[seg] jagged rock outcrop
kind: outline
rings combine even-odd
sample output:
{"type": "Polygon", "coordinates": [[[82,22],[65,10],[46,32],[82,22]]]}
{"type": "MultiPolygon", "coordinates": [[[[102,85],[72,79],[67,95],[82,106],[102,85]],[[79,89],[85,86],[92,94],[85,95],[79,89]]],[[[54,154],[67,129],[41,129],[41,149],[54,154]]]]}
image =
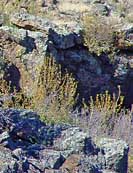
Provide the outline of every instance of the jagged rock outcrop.
{"type": "Polygon", "coordinates": [[[56,58],[57,62],[59,63],[70,72],[72,73],[78,82],[78,91],[80,94],[79,100],[82,100],[82,98],[89,99],[90,95],[94,96],[98,93],[105,92],[103,91],[108,90],[111,92],[117,92],[117,85],[121,85],[122,94],[126,96],[125,104],[129,106],[133,103],[132,88],[132,72],[133,74],[132,62],[133,58],[132,53],[132,26],[127,27],[122,29],[122,33],[124,29],[125,35],[122,35],[122,37],[118,37],[117,44],[118,48],[125,51],[131,51],[129,52],[123,52],[115,56],[115,63],[111,64],[107,56],[103,55],[100,57],[98,57],[89,53],[87,48],[84,45],[83,40],[81,34],[82,29],[79,24],[69,25],[57,25],[52,21],[31,15],[27,13],[16,13],[11,16],[11,22],[17,26],[24,28],[25,29],[19,29],[5,26],[1,27],[2,31],[1,32],[1,37],[2,41],[1,44],[6,46],[1,48],[1,54],[8,56],[19,70],[22,75],[21,79],[25,78],[24,75],[24,71],[27,69],[31,77],[32,76],[37,76],[36,68],[41,65],[45,56],[49,54],[56,58]],[[11,34],[6,34],[10,37],[9,42],[5,37],[4,31],[11,34]],[[127,93],[130,89],[130,94],[127,93]],[[5,39],[5,41],[2,40],[5,39]]]}
{"type": "Polygon", "coordinates": [[[56,26],[53,23],[46,19],[41,18],[33,15],[27,14],[29,13],[25,13],[21,12],[23,13],[16,13],[10,17],[12,18],[10,19],[12,23],[20,27],[25,28],[28,30],[28,29],[31,30],[37,30],[46,31],[50,28],[54,28],[56,26]]]}
{"type": "Polygon", "coordinates": [[[32,32],[21,29],[20,30],[16,29],[14,29],[11,27],[2,27],[0,33],[0,38],[1,44],[0,42],[1,52],[1,62],[0,64],[1,68],[1,72],[4,71],[4,77],[7,81],[11,81],[11,85],[14,87],[15,85],[17,89],[22,88],[21,83],[25,80],[22,80],[27,78],[28,81],[30,81],[31,76],[34,76],[34,78],[37,74],[36,68],[43,64],[44,57],[46,53],[45,43],[46,39],[45,38],[45,34],[38,32],[32,32]],[[30,75],[28,76],[26,72],[27,72],[27,70],[30,75]]]}
{"type": "MultiPolygon", "coordinates": [[[[129,106],[133,103],[133,26],[127,23],[118,30],[118,36],[116,39],[116,45],[119,50],[116,54],[114,64],[109,61],[108,55],[102,55],[99,57],[90,53],[84,44],[82,36],[82,27],[80,21],[85,14],[95,14],[103,16],[112,16],[116,13],[118,13],[117,4],[115,7],[110,0],[37,0],[33,1],[29,0],[16,1],[12,0],[8,1],[0,0],[0,6],[4,14],[0,14],[0,72],[7,81],[11,83],[11,89],[15,87],[19,91],[23,86],[29,90],[26,90],[28,97],[32,92],[32,85],[29,81],[38,79],[38,69],[42,64],[45,56],[52,55],[62,66],[62,70],[66,69],[71,72],[78,82],[79,104],[84,97],[86,102],[90,96],[96,96],[97,93],[101,93],[108,89],[112,93],[117,91],[117,85],[121,85],[122,93],[126,96],[124,105],[129,106]],[[5,24],[11,24],[11,26],[5,26],[5,24]]],[[[30,173],[103,173],[127,173],[127,168],[128,146],[124,141],[112,139],[103,138],[95,142],[91,138],[87,133],[82,131],[79,127],[68,125],[48,125],[41,121],[38,115],[34,112],[26,110],[20,110],[9,109],[5,110],[0,110],[0,173],[21,173],[25,172],[30,173]]],[[[124,12],[120,12],[117,16],[121,20],[120,16],[125,16],[124,12]]],[[[129,12],[132,7],[128,7],[129,12]]],[[[120,6],[119,1],[118,6],[120,6]]]]}
{"type": "Polygon", "coordinates": [[[78,127],[67,125],[58,125],[50,126],[40,121],[38,116],[36,113],[26,110],[19,110],[9,109],[5,110],[0,110],[0,173],[7,173],[11,172],[18,173],[23,172],[34,173],[43,173],[41,172],[50,173],[64,173],[68,172],[79,173],[103,173],[108,172],[127,173],[127,167],[128,145],[124,141],[104,138],[100,140],[99,139],[96,145],[89,136],[78,127]]]}

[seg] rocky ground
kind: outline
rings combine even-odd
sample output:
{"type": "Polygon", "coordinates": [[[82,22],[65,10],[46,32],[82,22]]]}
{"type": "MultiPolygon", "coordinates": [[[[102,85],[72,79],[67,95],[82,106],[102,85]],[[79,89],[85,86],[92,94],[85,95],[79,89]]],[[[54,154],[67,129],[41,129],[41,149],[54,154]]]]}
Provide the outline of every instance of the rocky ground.
{"type": "Polygon", "coordinates": [[[0,172],[3,173],[68,173],[117,173],[126,173],[127,171],[128,150],[129,148],[125,142],[121,140],[110,139],[104,138],[97,140],[95,144],[89,135],[76,126],[62,125],[49,126],[41,122],[36,114],[36,113],[26,110],[17,110],[10,109],[6,110],[1,110],[0,113],[0,172]]]}
{"type": "MultiPolygon", "coordinates": [[[[0,74],[4,73],[4,77],[7,81],[11,81],[11,85],[18,90],[24,86],[29,94],[32,90],[32,86],[29,82],[31,78],[37,79],[38,74],[36,69],[41,66],[46,55],[52,55],[61,66],[71,72],[78,82],[79,104],[84,97],[87,101],[89,97],[108,90],[112,93],[118,91],[116,86],[120,85],[122,94],[125,96],[124,105],[129,108],[133,102],[133,26],[132,13],[133,5],[132,0],[126,1],[118,1],[93,0],[57,0],[36,0],[35,2],[27,0],[15,1],[17,0],[6,1],[0,0],[0,74]],[[123,23],[119,28],[119,32],[124,31],[124,37],[118,41],[118,45],[119,53],[114,54],[114,63],[110,62],[108,55],[103,55],[99,56],[90,53],[84,43],[82,35],[83,28],[82,23],[82,17],[90,12],[99,15],[109,17],[116,18],[123,23]],[[28,71],[29,76],[24,72],[28,71]]],[[[0,111],[0,173],[19,173],[23,172],[32,173],[73,173],[127,173],[127,164],[128,146],[124,141],[104,138],[94,142],[87,133],[82,131],[80,128],[66,125],[49,126],[41,122],[35,113],[27,111],[9,109],[0,111]]]]}
{"type": "MultiPolygon", "coordinates": [[[[32,14],[27,13],[26,6],[20,5],[19,9],[17,13],[12,12],[8,20],[9,20],[10,25],[6,26],[3,19],[1,14],[0,40],[1,38],[1,55],[12,61],[14,66],[19,72],[15,75],[16,80],[19,80],[18,73],[23,77],[22,70],[20,66],[24,65],[30,72],[30,74],[34,74],[33,70],[36,70],[31,66],[37,66],[42,63],[43,58],[45,54],[50,54],[55,57],[58,62],[61,63],[64,68],[73,73],[76,79],[79,83],[78,86],[81,100],[83,98],[88,99],[90,95],[94,96],[98,93],[108,90],[111,92],[117,92],[117,86],[121,85],[122,94],[126,96],[125,99],[125,104],[129,107],[133,102],[133,90],[132,92],[133,84],[132,80],[133,76],[132,66],[133,68],[133,57],[132,53],[133,45],[132,37],[133,33],[133,27],[131,22],[125,21],[118,30],[125,31],[125,36],[123,41],[121,40],[119,41],[123,43],[118,46],[121,51],[114,56],[115,62],[113,65],[109,61],[108,56],[104,55],[98,57],[89,53],[87,48],[84,45],[83,40],[81,35],[82,27],[79,21],[79,18],[75,19],[77,16],[81,17],[81,14],[87,13],[79,11],[75,14],[76,4],[80,6],[85,8],[84,5],[89,10],[90,6],[98,6],[97,10],[102,10],[105,6],[109,7],[106,10],[110,7],[110,15],[115,15],[115,10],[111,4],[106,3],[98,1],[99,2],[94,2],[90,5],[90,1],[81,2],[77,1],[77,3],[71,2],[67,1],[66,2],[62,1],[57,2],[55,1],[43,1],[44,7],[40,6],[40,8],[44,10],[49,9],[48,14],[52,11],[57,12],[57,14],[53,14],[53,18],[48,18],[47,15],[42,17],[32,14]],[[63,13],[59,8],[68,3],[69,8],[63,13]],[[70,4],[74,6],[75,10],[70,8],[70,4]]],[[[6,7],[11,2],[7,2],[5,6],[6,11],[6,7]]],[[[100,11],[98,13],[105,15],[100,11]]],[[[91,11],[95,11],[93,7],[91,11]]],[[[40,3],[40,0],[35,3],[40,3]]],[[[116,15],[121,21],[121,18],[116,15]]],[[[27,3],[23,3],[28,5],[28,0],[27,3]]],[[[13,76],[11,77],[14,82],[13,76]]],[[[132,9],[132,3],[130,8],[132,9]]],[[[2,62],[2,66],[4,62],[2,62]]]]}

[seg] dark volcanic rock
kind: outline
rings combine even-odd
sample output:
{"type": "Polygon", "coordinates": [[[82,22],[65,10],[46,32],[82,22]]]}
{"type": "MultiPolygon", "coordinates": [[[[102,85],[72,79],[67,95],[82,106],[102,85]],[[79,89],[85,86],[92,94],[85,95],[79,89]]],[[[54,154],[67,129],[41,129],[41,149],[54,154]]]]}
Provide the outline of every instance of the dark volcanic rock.
{"type": "Polygon", "coordinates": [[[120,140],[106,139],[101,139],[96,145],[88,135],[79,128],[66,125],[60,125],[50,126],[40,121],[38,116],[36,113],[26,110],[18,110],[10,109],[6,110],[0,110],[0,173],[20,173],[24,172],[33,173],[40,173],[44,172],[49,173],[62,173],[71,172],[75,173],[76,169],[80,173],[100,173],[108,171],[117,171],[120,173],[126,173],[127,167],[128,145],[124,142],[120,140]]]}
{"type": "Polygon", "coordinates": [[[51,41],[56,48],[59,49],[63,49],[63,50],[76,46],[83,44],[83,42],[82,38],[80,34],[72,33],[65,35],[61,34],[63,35],[59,34],[52,29],[49,29],[49,41],[51,41]]]}
{"type": "MultiPolygon", "coordinates": [[[[27,110],[23,111],[11,110],[7,110],[3,111],[0,111],[1,116],[0,119],[0,131],[1,133],[5,132],[5,129],[8,129],[8,134],[10,134],[10,140],[12,140],[12,143],[11,143],[7,141],[7,146],[10,148],[14,148],[14,149],[19,146],[23,147],[28,146],[35,143],[48,145],[52,145],[53,141],[54,138],[60,134],[60,127],[55,128],[51,126],[46,126],[45,124],[40,121],[38,115],[32,112],[27,110]],[[13,143],[13,147],[12,145],[13,143]]],[[[3,136],[1,140],[3,141],[3,136]]]]}

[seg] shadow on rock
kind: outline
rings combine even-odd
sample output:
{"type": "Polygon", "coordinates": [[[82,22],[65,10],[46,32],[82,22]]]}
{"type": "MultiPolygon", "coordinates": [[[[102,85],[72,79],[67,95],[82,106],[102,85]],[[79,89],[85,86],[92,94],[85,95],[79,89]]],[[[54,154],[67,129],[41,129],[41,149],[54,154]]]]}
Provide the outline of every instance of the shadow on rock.
{"type": "Polygon", "coordinates": [[[10,91],[13,92],[14,88],[18,91],[20,91],[20,79],[21,77],[19,69],[13,64],[8,64],[5,71],[4,75],[4,79],[8,82],[9,85],[10,83],[10,91]]]}
{"type": "Polygon", "coordinates": [[[27,31],[26,30],[26,35],[24,39],[19,42],[20,45],[26,48],[26,52],[24,53],[30,53],[35,49],[36,49],[35,39],[29,36],[27,31]]]}

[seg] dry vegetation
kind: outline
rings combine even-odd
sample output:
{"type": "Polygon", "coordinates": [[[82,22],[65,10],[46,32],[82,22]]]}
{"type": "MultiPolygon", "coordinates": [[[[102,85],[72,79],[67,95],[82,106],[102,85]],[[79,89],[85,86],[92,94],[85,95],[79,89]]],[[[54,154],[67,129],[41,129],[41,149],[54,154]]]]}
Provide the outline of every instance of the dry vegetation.
{"type": "MultiPolygon", "coordinates": [[[[132,139],[133,130],[132,125],[133,127],[132,119],[133,113],[133,109],[129,110],[127,110],[122,106],[124,97],[122,95],[121,97],[120,89],[119,87],[119,91],[117,96],[113,95],[113,97],[107,90],[105,93],[96,95],[96,98],[90,98],[89,106],[84,103],[80,115],[78,111],[73,114],[75,124],[76,124],[82,128],[95,140],[97,140],[97,138],[105,137],[109,137],[117,139],[121,139],[125,141],[129,144],[130,148],[130,152],[132,155],[133,149],[133,137],[132,139]]],[[[129,168],[131,172],[132,169],[132,161],[130,158],[130,163],[129,168]]]]}
{"type": "Polygon", "coordinates": [[[36,111],[40,116],[41,120],[50,123],[69,123],[71,122],[81,126],[88,131],[92,137],[104,136],[109,135],[113,136],[116,138],[121,138],[125,140],[130,144],[132,144],[132,140],[131,136],[132,130],[132,118],[133,110],[129,111],[123,109],[123,100],[124,98],[121,94],[120,86],[118,88],[118,95],[112,95],[107,91],[102,94],[97,94],[95,98],[90,97],[90,101],[88,105],[83,102],[83,106],[80,112],[72,109],[76,102],[76,95],[77,83],[70,73],[66,72],[67,73],[62,73],[61,66],[55,62],[54,58],[46,57],[42,65],[37,69],[38,73],[37,78],[35,79],[30,78],[28,73],[25,68],[25,76],[22,80],[22,89],[18,92],[14,87],[14,90],[11,89],[10,84],[8,86],[7,82],[2,79],[0,81],[0,93],[1,103],[3,108],[29,109],[36,111]],[[30,85],[26,85],[27,82],[30,85]],[[24,87],[27,86],[27,88],[24,87]]]}
{"type": "Polygon", "coordinates": [[[61,71],[61,66],[56,64],[55,60],[52,58],[46,58],[44,59],[44,63],[42,66],[40,70],[40,76],[38,81],[35,85],[33,93],[34,93],[33,99],[33,103],[34,103],[33,109],[37,110],[41,116],[43,120],[46,116],[46,119],[50,119],[50,121],[56,122],[60,121],[64,121],[68,122],[70,120],[69,117],[69,113],[72,109],[73,106],[75,102],[75,96],[76,92],[77,84],[72,76],[72,75],[67,72],[63,75],[61,71]],[[43,105],[41,106],[37,107],[39,106],[37,105],[43,105]]]}
{"type": "MultiPolygon", "coordinates": [[[[30,80],[30,85],[28,89],[31,89],[30,95],[27,95],[25,91],[24,84],[22,90],[18,92],[17,93],[15,87],[13,92],[11,92],[10,88],[4,80],[1,80],[0,83],[1,88],[0,89],[1,94],[1,98],[3,98],[3,107],[6,108],[10,107],[31,109],[37,112],[40,116],[42,120],[53,122],[66,122],[70,121],[69,113],[72,109],[75,102],[75,96],[76,92],[77,84],[72,76],[72,75],[67,72],[64,75],[61,71],[61,66],[56,64],[55,60],[54,59],[49,57],[50,58],[45,58],[44,61],[43,65],[38,69],[38,74],[40,74],[36,80],[30,80]]],[[[23,83],[27,83],[27,78],[25,78],[23,82],[23,83]]]]}
{"type": "Polygon", "coordinates": [[[91,96],[90,99],[88,106],[87,104],[83,102],[83,110],[82,114],[84,114],[83,117],[86,113],[89,114],[89,118],[86,122],[90,123],[90,124],[86,126],[91,126],[91,124],[93,121],[97,121],[95,125],[99,128],[98,126],[100,126],[104,132],[110,130],[110,127],[112,128],[112,123],[115,123],[115,121],[113,122],[110,121],[117,119],[120,115],[121,116],[119,113],[121,112],[123,104],[124,97],[121,95],[121,91],[119,86],[118,89],[118,95],[116,96],[115,94],[111,95],[108,91],[105,91],[105,93],[99,94],[97,94],[95,98],[91,96]],[[98,117],[96,117],[97,115],[95,114],[99,114],[98,117]]]}
{"type": "Polygon", "coordinates": [[[126,35],[125,31],[120,30],[125,23],[125,18],[124,21],[122,17],[122,19],[117,16],[113,16],[107,17],[103,16],[91,15],[86,15],[82,18],[83,32],[84,43],[88,48],[88,50],[92,53],[96,54],[98,56],[102,55],[103,53],[108,55],[109,58],[111,62],[114,62],[114,55],[118,52],[125,47],[127,47],[127,48],[131,46],[129,42],[127,41],[126,40],[126,35]]]}
{"type": "MultiPolygon", "coordinates": [[[[22,80],[22,86],[21,91],[17,92],[15,88],[12,93],[10,86],[2,78],[0,81],[0,96],[3,108],[10,108],[10,107],[22,109],[31,109],[39,113],[41,119],[49,123],[69,122],[72,120],[70,116],[74,117],[74,122],[79,125],[79,123],[82,127],[87,129],[92,137],[103,136],[109,135],[117,138],[121,138],[125,140],[131,145],[133,141],[131,138],[132,128],[132,118],[133,110],[123,110],[122,104],[124,99],[120,92],[120,87],[118,96],[112,95],[107,91],[103,94],[97,94],[95,98],[90,98],[89,106],[85,104],[81,111],[76,114],[73,108],[76,102],[75,96],[76,96],[77,83],[72,76],[72,74],[62,73],[61,66],[56,64],[55,60],[52,58],[45,58],[42,66],[37,69],[39,75],[36,80],[30,78],[28,72],[24,69],[25,76],[22,80]],[[29,85],[25,85],[28,81],[29,85]],[[29,96],[27,93],[30,91],[29,96]]],[[[112,61],[114,51],[116,50],[115,35],[116,31],[124,21],[133,22],[133,0],[107,0],[109,4],[113,4],[115,6],[115,10],[117,14],[107,17],[96,15],[91,12],[87,15],[82,17],[82,24],[84,29],[83,33],[85,45],[87,46],[90,52],[99,55],[105,53],[109,53],[112,61]]],[[[84,13],[93,10],[91,5],[89,6],[84,5],[81,3],[75,3],[66,2],[59,5],[58,8],[59,12],[64,13],[68,12],[77,13],[84,13]]],[[[0,1],[0,11],[3,11],[7,14],[5,18],[6,23],[9,24],[8,20],[8,16],[11,12],[19,10],[19,5],[23,2],[20,0],[10,1],[6,5],[4,0],[0,1]]],[[[40,12],[33,1],[30,1],[27,11],[32,14],[37,14],[38,16],[40,12]]],[[[61,19],[58,20],[58,16],[55,11],[52,11],[47,13],[43,13],[43,16],[53,19],[57,15],[56,25],[57,21],[64,24],[67,19],[61,21],[61,19]]],[[[129,173],[133,173],[133,158],[131,155],[129,158],[129,173]]],[[[121,47],[123,43],[119,43],[121,47]]],[[[121,38],[124,35],[120,35],[121,38]]]]}
{"type": "Polygon", "coordinates": [[[131,0],[119,0],[119,3],[115,6],[117,6],[117,9],[121,16],[122,14],[124,18],[125,16],[126,18],[126,15],[131,13],[132,11],[133,5],[133,1],[131,0]]]}
{"type": "Polygon", "coordinates": [[[90,8],[85,4],[81,2],[79,3],[64,2],[60,4],[59,4],[58,8],[60,12],[64,12],[65,13],[70,12],[81,13],[85,12],[90,11],[90,8]]]}
{"type": "Polygon", "coordinates": [[[102,115],[106,117],[111,115],[114,114],[118,114],[122,108],[124,98],[125,97],[121,96],[120,85],[118,88],[119,90],[117,98],[115,94],[114,93],[112,97],[111,94],[110,95],[108,91],[107,91],[103,94],[97,94],[95,100],[91,97],[90,98],[90,108],[91,116],[93,116],[93,112],[96,110],[100,112],[101,112],[102,115]]]}
{"type": "Polygon", "coordinates": [[[107,19],[104,17],[93,15],[88,15],[82,18],[84,19],[82,21],[83,25],[83,29],[84,27],[83,35],[86,47],[87,46],[89,50],[89,51],[98,55],[102,55],[100,54],[105,53],[113,52],[114,50],[114,35],[115,29],[113,23],[109,23],[107,19]]]}
{"type": "Polygon", "coordinates": [[[128,169],[128,173],[133,173],[133,156],[129,155],[128,164],[129,162],[128,169]]]}

